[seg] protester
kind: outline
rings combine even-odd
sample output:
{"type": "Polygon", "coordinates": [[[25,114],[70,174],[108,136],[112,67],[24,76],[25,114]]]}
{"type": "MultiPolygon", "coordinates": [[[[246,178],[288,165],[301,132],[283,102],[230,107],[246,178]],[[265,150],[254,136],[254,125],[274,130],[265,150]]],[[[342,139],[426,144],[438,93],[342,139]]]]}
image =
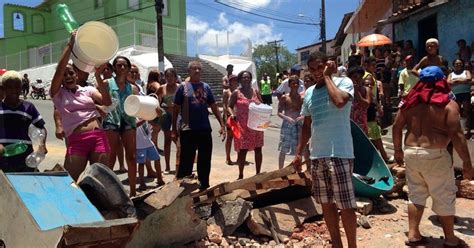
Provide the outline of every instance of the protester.
{"type": "Polygon", "coordinates": [[[451,87],[456,99],[456,102],[461,110],[462,116],[465,121],[464,129],[465,127],[466,134],[466,138],[470,139],[471,113],[471,94],[472,76],[469,70],[465,70],[464,61],[460,59],[456,59],[453,61],[454,71],[449,74],[447,81],[451,86],[451,87]]]}
{"type": "Polygon", "coordinates": [[[354,66],[360,66],[362,63],[362,56],[361,52],[357,49],[356,44],[351,44],[350,47],[351,51],[348,58],[348,68],[350,68],[354,66]]]}
{"type": "Polygon", "coordinates": [[[107,165],[109,164],[109,143],[105,131],[100,128],[99,113],[94,102],[107,106],[111,104],[111,98],[108,91],[108,86],[102,79],[100,73],[105,65],[97,69],[95,75],[97,82],[98,90],[90,86],[81,86],[77,84],[78,80],[78,76],[72,65],[68,63],[74,45],[75,37],[75,33],[73,33],[59,60],[55,73],[53,77],[50,90],[54,105],[59,114],[65,137],[67,137],[67,148],[64,167],[75,181],[86,167],[88,161],[92,164],[98,162],[107,165]]]}
{"type": "Polygon", "coordinates": [[[418,64],[416,64],[412,70],[412,71],[416,76],[420,76],[418,70],[424,68],[428,66],[439,66],[439,67],[443,66],[443,62],[444,60],[442,56],[438,55],[438,52],[439,44],[438,40],[434,38],[431,38],[426,41],[426,49],[427,55],[420,60],[418,64]]]}
{"type": "MultiPolygon", "coordinates": [[[[153,69],[149,72],[147,80],[146,91],[147,95],[151,95],[153,94],[158,95],[158,90],[160,89],[161,85],[161,74],[158,69],[153,69]]],[[[156,146],[159,153],[163,153],[164,151],[159,148],[158,143],[158,139],[159,133],[161,130],[161,117],[158,117],[153,120],[149,122],[152,126],[152,140],[155,145],[156,146]]]]}
{"type": "Polygon", "coordinates": [[[28,74],[25,73],[23,76],[22,81],[22,94],[24,99],[27,99],[27,96],[29,92],[30,86],[30,81],[28,77],[28,74]]]}
{"type": "Polygon", "coordinates": [[[261,97],[257,91],[251,87],[252,75],[249,71],[243,71],[238,74],[237,79],[241,86],[241,87],[234,91],[231,96],[229,102],[228,111],[231,117],[239,123],[242,129],[240,138],[234,137],[234,147],[238,154],[237,162],[239,167],[239,174],[238,179],[243,179],[244,173],[243,175],[247,152],[253,150],[255,156],[256,174],[260,173],[263,157],[262,152],[262,148],[264,144],[264,135],[263,131],[257,131],[249,128],[247,124],[249,115],[249,106],[251,102],[258,104],[262,103],[261,97]]]}
{"type": "Polygon", "coordinates": [[[457,44],[459,48],[458,52],[456,54],[457,58],[460,59],[465,62],[469,62],[471,58],[472,54],[472,52],[469,46],[467,46],[466,41],[467,40],[461,39],[457,41],[457,44]]]}
{"type": "MultiPolygon", "coordinates": [[[[136,121],[135,117],[129,116],[124,112],[124,100],[130,95],[135,95],[139,93],[138,88],[126,79],[131,68],[131,64],[128,58],[121,56],[117,56],[113,61],[114,72],[116,76],[107,80],[110,96],[118,103],[116,108],[110,111],[104,119],[103,126],[106,131],[110,144],[116,144],[121,141],[125,149],[125,159],[127,163],[128,171],[128,176],[130,188],[130,196],[134,196],[136,193],[136,137],[136,121]]],[[[111,149],[109,167],[112,169],[114,167],[117,148],[113,146],[111,149]]]]}
{"type": "MultiPolygon", "coordinates": [[[[160,106],[166,111],[160,118],[160,126],[163,131],[164,135],[164,145],[165,167],[164,174],[170,174],[170,155],[172,138],[171,137],[172,114],[174,107],[174,100],[178,85],[177,71],[173,68],[169,68],[165,70],[164,76],[165,74],[166,83],[159,88],[157,92],[158,97],[160,102],[160,106]]],[[[180,149],[177,143],[175,142],[177,150],[177,156],[176,160],[179,162],[179,155],[180,149]]],[[[176,169],[179,164],[179,163],[176,163],[176,169]]]]}
{"type": "Polygon", "coordinates": [[[191,61],[188,65],[188,72],[190,76],[190,80],[180,85],[175,95],[172,122],[172,138],[176,139],[178,136],[178,129],[177,122],[178,114],[181,113],[181,121],[179,129],[179,137],[181,146],[180,163],[177,174],[177,178],[182,178],[191,175],[196,151],[198,152],[197,163],[198,178],[200,183],[200,190],[206,190],[209,186],[209,177],[211,169],[212,143],[211,128],[209,118],[208,106],[210,106],[221,127],[219,133],[225,140],[224,123],[218,109],[212,92],[210,86],[206,83],[201,81],[202,67],[200,61],[191,61]]]}
{"type": "Polygon", "coordinates": [[[382,92],[378,86],[378,83],[375,77],[376,67],[376,59],[373,57],[368,57],[364,62],[364,68],[366,72],[363,77],[364,83],[369,89],[372,95],[372,100],[367,110],[367,115],[368,137],[380,153],[385,162],[392,162],[392,158],[389,158],[383,146],[382,139],[381,129],[378,123],[378,117],[383,116],[383,111],[381,102],[381,98],[382,92]]]}
{"type": "Polygon", "coordinates": [[[232,144],[234,136],[230,126],[227,123],[228,117],[232,115],[228,112],[229,100],[233,92],[237,89],[239,84],[237,80],[237,75],[231,74],[228,79],[229,81],[229,88],[225,90],[224,89],[223,98],[223,119],[226,123],[226,140],[225,144],[226,160],[226,164],[229,165],[233,165],[237,162],[233,162],[230,155],[231,151],[232,144]]]}
{"type": "Polygon", "coordinates": [[[263,103],[271,106],[272,104],[272,91],[271,82],[270,78],[267,73],[264,73],[262,77],[262,80],[259,81],[259,85],[258,88],[262,98],[263,103]]]}
{"type": "Polygon", "coordinates": [[[413,86],[417,83],[418,79],[418,78],[412,71],[412,70],[414,66],[414,58],[412,55],[408,55],[404,60],[406,64],[406,68],[401,71],[400,74],[398,83],[399,87],[399,97],[402,97],[407,95],[413,86]]]}
{"type": "Polygon", "coordinates": [[[233,69],[234,66],[232,64],[228,64],[226,67],[227,75],[226,75],[222,78],[222,82],[223,90],[225,90],[229,88],[229,77],[232,75],[233,69]]]}
{"type": "MultiPolygon", "coordinates": [[[[289,86],[288,83],[288,78],[286,78],[279,86],[276,90],[276,92],[278,100],[280,100],[281,96],[290,92],[291,91],[289,86]]],[[[295,75],[299,78],[300,76],[301,70],[301,66],[298,64],[296,64],[292,66],[290,70],[290,76],[295,75]]],[[[299,88],[298,89],[298,93],[300,94],[305,91],[304,84],[305,83],[301,80],[299,80],[300,84],[299,88]]]]}
{"type": "Polygon", "coordinates": [[[461,247],[461,240],[454,235],[454,222],[456,191],[455,178],[450,156],[446,149],[447,145],[451,140],[463,163],[463,173],[464,179],[471,180],[472,176],[472,167],[468,148],[460,124],[458,105],[449,96],[450,88],[440,68],[436,66],[424,67],[420,74],[420,80],[413,88],[400,104],[400,108],[393,126],[393,139],[396,161],[400,164],[405,163],[407,169],[406,176],[409,193],[408,218],[409,225],[407,246],[427,245],[430,241],[420,233],[419,226],[426,203],[426,199],[430,196],[432,200],[432,209],[437,215],[443,229],[445,239],[443,247],[461,247]],[[402,133],[405,127],[407,131],[404,140],[404,150],[402,150],[402,133]]]}
{"type": "MultiPolygon", "coordinates": [[[[46,133],[45,123],[42,117],[36,108],[32,103],[19,99],[22,92],[22,82],[20,74],[15,71],[11,70],[4,73],[0,85],[5,94],[5,98],[0,103],[0,122],[2,126],[0,129],[0,169],[4,172],[32,172],[36,169],[27,166],[25,162],[26,157],[33,152],[32,142],[28,134],[29,125],[33,125],[46,133]],[[3,157],[4,151],[4,147],[18,142],[22,142],[27,145],[27,149],[24,153],[9,157],[3,157]]],[[[45,139],[39,146],[38,151],[40,152],[47,153],[45,139]]]]}
{"type": "Polygon", "coordinates": [[[405,57],[411,55],[415,57],[417,56],[415,47],[414,49],[413,41],[411,40],[406,40],[404,43],[404,48],[403,46],[402,52],[401,54],[402,58],[407,58],[405,57]]]}
{"type": "Polygon", "coordinates": [[[372,101],[372,95],[369,89],[366,85],[362,77],[365,73],[364,69],[359,66],[355,66],[350,68],[348,72],[348,77],[352,80],[354,87],[354,98],[352,103],[350,119],[354,121],[364,132],[367,136],[368,133],[367,118],[367,110],[370,105],[372,101]]]}
{"type": "Polygon", "coordinates": [[[297,151],[293,164],[296,170],[301,171],[301,154],[311,136],[311,149],[313,189],[316,200],[322,205],[323,215],[331,237],[332,247],[343,248],[339,226],[339,216],[338,209],[341,209],[342,221],[349,248],[356,247],[356,217],[354,209],[357,207],[352,183],[353,161],[354,157],[350,121],[351,100],[354,96],[353,84],[348,77],[331,77],[337,70],[335,61],[328,61],[326,55],[320,52],[315,52],[308,57],[308,68],[317,83],[306,91],[301,113],[305,116],[297,151]]]}
{"type": "MultiPolygon", "coordinates": [[[[307,89],[313,85],[314,85],[314,79],[313,79],[311,74],[307,72],[308,73],[305,73],[303,80],[305,89],[307,89]]],[[[300,94],[300,95],[304,97],[304,92],[300,94]]]]}
{"type": "Polygon", "coordinates": [[[300,115],[302,103],[303,103],[302,98],[300,94],[298,94],[299,82],[298,77],[294,75],[289,78],[289,85],[291,90],[289,94],[283,95],[280,100],[278,106],[278,116],[283,119],[280,132],[279,151],[279,169],[283,168],[286,155],[295,155],[298,142],[302,125],[302,121],[304,117],[300,115]]]}
{"type": "MultiPolygon", "coordinates": [[[[138,190],[146,190],[146,184],[144,178],[144,170],[145,164],[151,161],[155,162],[156,177],[157,181],[156,182],[157,186],[165,185],[161,172],[160,157],[157,150],[155,146],[151,140],[151,129],[149,124],[145,121],[140,121],[142,122],[137,123],[136,136],[136,142],[137,146],[136,151],[136,158],[138,166],[139,178],[139,186],[138,190]]],[[[153,173],[153,170],[148,170],[148,174],[153,173]]]]}

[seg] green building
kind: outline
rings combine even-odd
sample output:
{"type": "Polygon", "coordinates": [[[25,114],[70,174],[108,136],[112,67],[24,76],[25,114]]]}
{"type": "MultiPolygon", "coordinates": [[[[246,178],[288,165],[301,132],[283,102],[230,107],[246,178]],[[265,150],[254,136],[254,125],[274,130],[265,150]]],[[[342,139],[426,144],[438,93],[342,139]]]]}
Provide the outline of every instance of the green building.
{"type": "MultiPolygon", "coordinates": [[[[0,68],[19,70],[57,62],[61,52],[69,36],[56,12],[56,6],[61,3],[67,4],[75,19],[81,24],[88,21],[97,20],[104,22],[113,28],[117,34],[121,47],[137,46],[156,47],[156,23],[155,0],[44,0],[41,4],[35,7],[28,7],[4,3],[4,38],[0,38],[0,68]]],[[[186,20],[186,11],[185,0],[163,0],[163,26],[164,48],[166,54],[187,55],[186,20]]]]}

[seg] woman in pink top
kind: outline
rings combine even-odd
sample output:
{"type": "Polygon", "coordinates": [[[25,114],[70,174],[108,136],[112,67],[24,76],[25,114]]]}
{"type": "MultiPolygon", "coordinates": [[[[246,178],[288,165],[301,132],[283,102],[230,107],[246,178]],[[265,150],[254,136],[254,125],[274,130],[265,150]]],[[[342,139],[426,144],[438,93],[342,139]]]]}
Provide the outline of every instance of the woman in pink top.
{"type": "Polygon", "coordinates": [[[264,142],[264,135],[263,131],[258,131],[248,128],[247,124],[249,112],[249,104],[253,102],[259,105],[262,101],[260,94],[251,87],[252,75],[249,71],[243,71],[238,74],[237,78],[242,87],[233,92],[230,98],[227,110],[231,117],[237,120],[242,128],[241,133],[241,138],[234,138],[234,146],[238,154],[237,162],[239,167],[239,175],[238,179],[243,179],[243,172],[245,164],[247,151],[254,150],[255,156],[256,174],[260,173],[261,166],[263,158],[262,149],[264,142]]]}
{"type": "Polygon", "coordinates": [[[109,94],[107,85],[101,78],[101,72],[107,64],[105,64],[96,70],[95,74],[98,89],[88,86],[82,87],[77,84],[77,76],[72,65],[68,63],[72,48],[74,46],[75,32],[73,32],[67,45],[63,51],[55,73],[52,82],[50,90],[54,105],[59,112],[67,140],[67,149],[64,166],[74,180],[77,180],[87,164],[88,160],[92,163],[99,162],[105,165],[109,164],[109,154],[110,150],[107,137],[105,131],[100,128],[100,124],[98,119],[100,115],[94,102],[107,106],[111,105],[111,99],[109,94]]]}

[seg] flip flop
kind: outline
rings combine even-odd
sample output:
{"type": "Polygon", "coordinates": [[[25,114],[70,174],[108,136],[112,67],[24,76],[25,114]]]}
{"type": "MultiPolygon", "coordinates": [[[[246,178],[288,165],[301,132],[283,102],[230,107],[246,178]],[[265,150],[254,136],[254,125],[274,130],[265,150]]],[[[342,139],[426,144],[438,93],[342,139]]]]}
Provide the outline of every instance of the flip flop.
{"type": "Polygon", "coordinates": [[[411,241],[409,240],[405,241],[405,245],[411,247],[413,247],[425,245],[430,243],[430,241],[427,237],[423,236],[422,235],[420,239],[415,241],[411,241]]]}
{"type": "Polygon", "coordinates": [[[468,247],[465,245],[467,245],[464,241],[458,238],[458,244],[454,245],[449,245],[444,243],[443,246],[443,248],[459,248],[468,247]]]}

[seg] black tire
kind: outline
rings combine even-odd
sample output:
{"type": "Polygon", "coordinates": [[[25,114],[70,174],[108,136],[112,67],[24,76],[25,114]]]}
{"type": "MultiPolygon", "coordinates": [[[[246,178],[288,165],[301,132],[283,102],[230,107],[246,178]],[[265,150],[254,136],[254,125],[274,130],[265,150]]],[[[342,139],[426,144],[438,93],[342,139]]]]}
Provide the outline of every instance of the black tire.
{"type": "Polygon", "coordinates": [[[39,98],[39,95],[36,93],[32,93],[32,98],[36,100],[40,99],[39,98]]]}

